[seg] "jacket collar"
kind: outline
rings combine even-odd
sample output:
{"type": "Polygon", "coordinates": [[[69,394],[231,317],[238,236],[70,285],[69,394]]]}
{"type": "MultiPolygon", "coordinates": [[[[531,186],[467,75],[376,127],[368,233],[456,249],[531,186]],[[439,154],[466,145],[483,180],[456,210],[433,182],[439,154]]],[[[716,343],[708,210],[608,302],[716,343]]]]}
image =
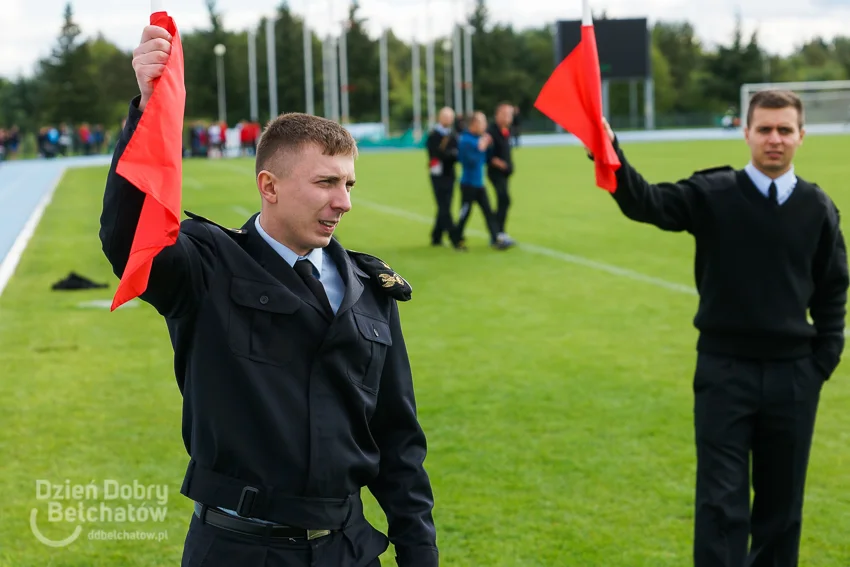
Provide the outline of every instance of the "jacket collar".
{"type": "MultiPolygon", "coordinates": [[[[258,232],[254,224],[259,213],[255,213],[242,227],[245,232],[245,249],[248,254],[262,265],[266,271],[300,298],[324,315],[325,311],[313,294],[290,265],[266,242],[258,232]]],[[[353,306],[359,300],[365,288],[360,278],[370,278],[353,261],[339,242],[332,238],[326,250],[336,266],[345,285],[345,293],[337,313],[338,317],[353,306]]]]}

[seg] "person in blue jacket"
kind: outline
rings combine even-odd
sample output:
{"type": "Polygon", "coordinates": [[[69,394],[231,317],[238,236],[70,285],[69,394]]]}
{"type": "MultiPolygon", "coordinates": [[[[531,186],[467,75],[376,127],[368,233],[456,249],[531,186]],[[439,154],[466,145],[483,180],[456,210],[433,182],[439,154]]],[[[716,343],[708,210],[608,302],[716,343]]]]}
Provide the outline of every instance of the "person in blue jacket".
{"type": "Polygon", "coordinates": [[[451,237],[456,250],[467,251],[464,235],[464,230],[474,203],[478,203],[484,216],[491,240],[491,246],[501,251],[511,246],[512,242],[499,233],[497,222],[489,201],[484,182],[483,172],[487,159],[487,151],[493,140],[486,132],[487,120],[483,112],[475,112],[467,128],[461,135],[458,144],[458,158],[462,166],[461,185],[462,202],[458,220],[451,237]]]}

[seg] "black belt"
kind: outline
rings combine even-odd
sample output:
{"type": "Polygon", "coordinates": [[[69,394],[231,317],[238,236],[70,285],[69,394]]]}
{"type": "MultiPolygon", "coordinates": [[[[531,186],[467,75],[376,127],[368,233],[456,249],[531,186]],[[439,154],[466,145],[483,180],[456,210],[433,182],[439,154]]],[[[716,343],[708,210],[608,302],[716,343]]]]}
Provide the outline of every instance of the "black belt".
{"type": "Polygon", "coordinates": [[[194,507],[196,516],[207,524],[231,531],[243,534],[273,538],[311,540],[330,535],[331,530],[310,530],[291,527],[278,524],[266,524],[238,517],[216,509],[204,506],[196,502],[194,507]]]}
{"type": "Polygon", "coordinates": [[[359,491],[341,498],[293,496],[288,489],[251,483],[243,479],[228,476],[205,467],[192,459],[189,464],[181,491],[190,500],[203,503],[212,508],[220,508],[235,511],[241,518],[260,518],[278,524],[317,530],[340,530],[362,517],[363,509],[359,491]]]}

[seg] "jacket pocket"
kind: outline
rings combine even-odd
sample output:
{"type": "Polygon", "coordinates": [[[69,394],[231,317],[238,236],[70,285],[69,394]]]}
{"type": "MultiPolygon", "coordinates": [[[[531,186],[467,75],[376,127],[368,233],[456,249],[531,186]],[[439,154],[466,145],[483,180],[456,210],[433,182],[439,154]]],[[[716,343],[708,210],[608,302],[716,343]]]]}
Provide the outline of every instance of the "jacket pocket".
{"type": "Polygon", "coordinates": [[[301,305],[301,300],[286,288],[278,284],[256,281],[233,276],[231,280],[228,337],[230,347],[235,354],[259,362],[281,365],[291,361],[293,356],[292,338],[299,331],[294,315],[301,305]]]}
{"type": "Polygon", "coordinates": [[[361,365],[354,364],[350,365],[348,374],[351,381],[363,389],[376,395],[379,387],[381,373],[383,368],[387,350],[392,344],[391,332],[388,323],[380,319],[354,311],[352,312],[360,336],[358,341],[359,345],[358,350],[363,356],[361,365]]]}

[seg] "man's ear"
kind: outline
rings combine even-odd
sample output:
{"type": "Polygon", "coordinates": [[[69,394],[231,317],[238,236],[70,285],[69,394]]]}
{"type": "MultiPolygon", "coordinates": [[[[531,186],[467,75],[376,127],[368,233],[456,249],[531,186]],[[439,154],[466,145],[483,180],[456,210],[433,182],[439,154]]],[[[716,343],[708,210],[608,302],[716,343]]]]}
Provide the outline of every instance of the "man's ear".
{"type": "Polygon", "coordinates": [[[277,185],[279,181],[275,175],[267,170],[262,170],[257,177],[257,187],[262,199],[270,203],[276,203],[278,199],[278,192],[277,185]]]}

